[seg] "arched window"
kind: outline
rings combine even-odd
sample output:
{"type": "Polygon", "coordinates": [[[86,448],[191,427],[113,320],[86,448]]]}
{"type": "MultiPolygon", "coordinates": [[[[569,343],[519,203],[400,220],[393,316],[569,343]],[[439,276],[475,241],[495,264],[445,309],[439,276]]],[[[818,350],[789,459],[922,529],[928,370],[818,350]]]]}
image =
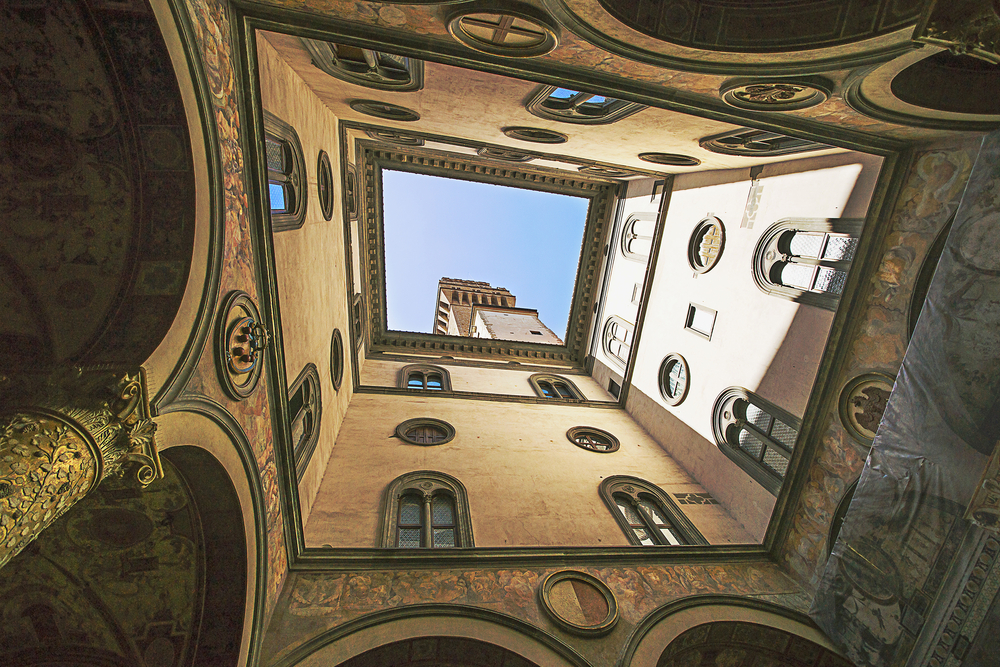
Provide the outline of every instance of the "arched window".
{"type": "Polygon", "coordinates": [[[637,213],[629,217],[624,225],[621,240],[621,251],[625,258],[641,262],[647,262],[650,255],[655,228],[656,215],[651,213],[637,213]]]}
{"type": "Polygon", "coordinates": [[[394,480],[386,490],[384,505],[385,510],[379,546],[385,548],[445,548],[474,546],[467,492],[461,482],[448,474],[432,471],[418,471],[405,474],[394,480]]]}
{"type": "Polygon", "coordinates": [[[600,495],[632,545],[651,546],[708,545],[707,541],[665,492],[655,485],[635,477],[618,475],[606,478],[600,485],[600,495]]]}
{"type": "Polygon", "coordinates": [[[633,326],[616,316],[610,316],[606,322],[603,334],[603,343],[605,352],[623,366],[627,366],[633,337],[633,326]]]}
{"type": "Polygon", "coordinates": [[[745,156],[772,156],[785,155],[829,149],[833,147],[808,140],[779,134],[772,131],[744,128],[702,138],[699,142],[702,148],[719,154],[745,156]]]}
{"type": "Polygon", "coordinates": [[[753,259],[753,273],[756,284],[765,293],[835,311],[845,285],[850,264],[854,258],[863,221],[859,219],[784,219],[769,227],[762,235],[756,246],[753,259]]]}
{"type": "Polygon", "coordinates": [[[534,374],[529,377],[529,382],[537,395],[544,398],[557,399],[564,399],[583,400],[584,396],[571,381],[558,375],[544,374],[534,374]]]}
{"type": "Polygon", "coordinates": [[[526,109],[531,113],[542,118],[578,124],[608,124],[624,118],[644,109],[644,105],[594,94],[550,86],[540,86],[526,104],[526,109]]]}
{"type": "Polygon", "coordinates": [[[724,391],[716,401],[713,411],[713,429],[717,444],[724,453],[771,493],[777,495],[783,482],[789,461],[792,455],[801,425],[800,420],[793,415],[743,388],[733,387],[724,391]]]}
{"type": "Polygon", "coordinates": [[[451,391],[450,374],[446,369],[437,366],[419,364],[405,366],[399,373],[397,387],[417,390],[440,391],[451,391]]]}
{"type": "Polygon", "coordinates": [[[354,84],[376,89],[403,92],[421,90],[423,83],[423,65],[422,61],[396,55],[348,45],[303,38],[302,43],[311,56],[314,65],[331,76],[354,84]]]}
{"type": "Polygon", "coordinates": [[[292,383],[288,393],[288,416],[291,430],[294,456],[298,480],[302,478],[317,444],[322,406],[319,375],[316,365],[309,363],[292,383]]]}
{"type": "Polygon", "coordinates": [[[297,134],[292,127],[266,110],[264,114],[265,140],[265,150],[268,179],[268,192],[271,217],[272,231],[276,232],[297,229],[304,223],[307,200],[306,187],[306,175],[301,144],[297,134]]]}

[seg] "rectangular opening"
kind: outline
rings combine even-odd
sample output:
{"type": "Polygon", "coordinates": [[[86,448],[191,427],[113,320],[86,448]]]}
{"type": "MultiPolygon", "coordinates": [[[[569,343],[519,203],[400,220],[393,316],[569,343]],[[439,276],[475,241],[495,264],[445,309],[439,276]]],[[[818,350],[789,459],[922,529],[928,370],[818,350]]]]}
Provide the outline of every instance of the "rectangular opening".
{"type": "Polygon", "coordinates": [[[685,328],[710,340],[711,338],[717,315],[716,311],[697,304],[689,304],[685,328]]]}

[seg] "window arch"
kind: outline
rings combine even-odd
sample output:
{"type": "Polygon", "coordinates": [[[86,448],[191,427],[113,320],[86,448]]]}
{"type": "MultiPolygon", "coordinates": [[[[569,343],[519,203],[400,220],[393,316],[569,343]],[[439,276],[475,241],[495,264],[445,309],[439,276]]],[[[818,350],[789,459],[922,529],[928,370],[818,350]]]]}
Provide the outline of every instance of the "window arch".
{"type": "Polygon", "coordinates": [[[669,496],[655,485],[636,477],[619,475],[606,478],[600,485],[600,495],[631,544],[637,546],[651,546],[708,545],[707,541],[669,496]]]}
{"type": "Polygon", "coordinates": [[[434,471],[415,471],[396,478],[387,488],[383,504],[384,512],[379,546],[383,548],[445,548],[474,546],[470,512],[466,489],[459,480],[447,474],[434,471]]]}
{"type": "Polygon", "coordinates": [[[637,213],[632,215],[626,220],[621,237],[621,250],[624,257],[635,261],[644,262],[648,261],[650,255],[656,223],[656,214],[650,213],[637,213]]]}
{"type": "Polygon", "coordinates": [[[753,258],[753,273],[756,284],[765,293],[835,311],[845,285],[850,265],[854,257],[863,223],[863,219],[783,219],[774,224],[763,233],[756,246],[753,258]]]}
{"type": "Polygon", "coordinates": [[[801,421],[790,413],[752,393],[740,387],[733,387],[724,391],[716,401],[713,411],[713,430],[717,444],[724,453],[759,483],[774,495],[779,493],[801,426],[801,421]]]}
{"type": "Polygon", "coordinates": [[[397,384],[398,388],[405,388],[417,390],[440,391],[451,391],[450,373],[445,369],[438,366],[422,364],[414,364],[403,367],[398,376],[397,384]]]}
{"type": "Polygon", "coordinates": [[[306,470],[317,443],[322,409],[319,374],[315,364],[309,363],[300,373],[291,386],[288,393],[288,417],[290,426],[297,477],[301,479],[306,470]]]}
{"type": "Polygon", "coordinates": [[[268,197],[271,215],[272,231],[276,232],[296,229],[303,226],[307,203],[305,163],[300,141],[297,134],[293,128],[273,114],[265,110],[264,115],[265,143],[265,151],[268,181],[268,197]]]}
{"type": "Polygon", "coordinates": [[[606,322],[603,334],[603,343],[605,352],[612,358],[617,361],[623,366],[627,366],[633,337],[634,326],[615,316],[610,316],[606,322]]]}
{"type": "Polygon", "coordinates": [[[529,381],[536,394],[540,397],[552,399],[564,399],[583,400],[585,398],[572,381],[559,375],[539,373],[530,376],[529,381]]]}

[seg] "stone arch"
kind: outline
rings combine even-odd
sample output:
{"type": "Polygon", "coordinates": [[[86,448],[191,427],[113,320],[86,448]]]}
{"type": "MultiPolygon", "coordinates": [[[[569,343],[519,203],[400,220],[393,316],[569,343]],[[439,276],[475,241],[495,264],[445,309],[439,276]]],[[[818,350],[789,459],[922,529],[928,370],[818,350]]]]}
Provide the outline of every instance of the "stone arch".
{"type": "Polygon", "coordinates": [[[702,595],[689,597],[663,606],[644,617],[629,638],[618,663],[619,667],[662,667],[661,659],[674,641],[690,631],[708,624],[722,623],[751,625],[798,638],[840,658],[838,651],[806,615],[785,607],[756,599],[722,595],[702,595]]]}
{"type": "Polygon", "coordinates": [[[403,607],[367,615],[311,638],[275,663],[276,667],[329,667],[333,665],[353,667],[352,660],[372,650],[400,642],[430,638],[467,641],[475,644],[496,647],[491,649],[515,653],[530,664],[552,667],[592,667],[590,663],[567,644],[532,625],[508,615],[475,607],[459,605],[429,604],[403,607]]]}
{"type": "Polygon", "coordinates": [[[265,499],[261,481],[258,476],[252,447],[239,425],[229,413],[209,399],[192,398],[170,405],[167,413],[158,416],[157,438],[162,458],[179,462],[183,475],[199,461],[204,465],[214,467],[214,483],[227,483],[232,486],[239,507],[244,549],[244,594],[237,606],[243,615],[238,640],[239,664],[255,664],[262,637],[268,579],[268,565],[265,499]]]}

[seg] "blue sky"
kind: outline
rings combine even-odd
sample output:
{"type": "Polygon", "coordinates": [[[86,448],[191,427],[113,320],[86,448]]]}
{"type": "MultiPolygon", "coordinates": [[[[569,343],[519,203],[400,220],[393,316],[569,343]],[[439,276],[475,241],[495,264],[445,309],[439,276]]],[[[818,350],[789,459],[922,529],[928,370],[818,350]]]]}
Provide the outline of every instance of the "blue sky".
{"type": "Polygon", "coordinates": [[[429,333],[434,316],[437,281],[442,277],[484,281],[496,287],[507,287],[517,298],[517,307],[536,308],[542,321],[564,339],[586,217],[588,200],[581,198],[448,178],[385,170],[382,174],[386,260],[388,329],[429,333]]]}

